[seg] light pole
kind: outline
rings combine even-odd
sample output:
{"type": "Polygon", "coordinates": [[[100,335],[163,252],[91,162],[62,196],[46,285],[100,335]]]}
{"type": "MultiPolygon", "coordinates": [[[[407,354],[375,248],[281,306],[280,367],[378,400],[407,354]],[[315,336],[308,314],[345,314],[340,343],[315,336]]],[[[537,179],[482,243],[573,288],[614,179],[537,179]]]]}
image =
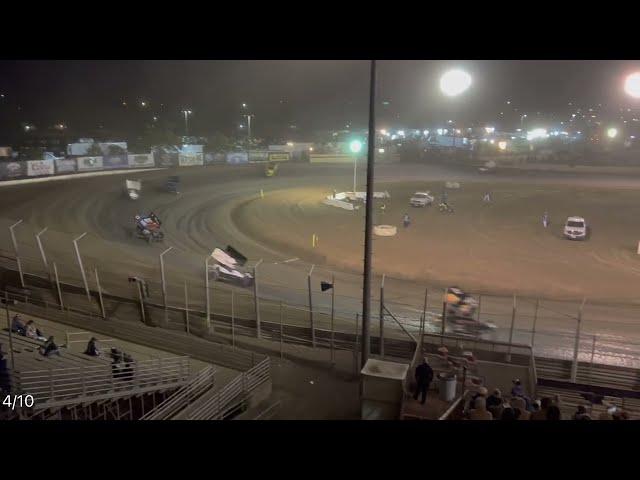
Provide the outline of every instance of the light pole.
{"type": "Polygon", "coordinates": [[[18,247],[14,231],[15,227],[24,221],[21,219],[9,227],[10,232],[14,249],[14,252],[16,257],[16,261],[18,268],[21,285],[24,289],[25,286],[23,273],[21,261],[18,250],[18,247]]]}
{"type": "Polygon", "coordinates": [[[526,116],[528,115],[525,114],[521,115],[520,119],[521,127],[520,127],[522,132],[524,132],[523,122],[524,118],[528,117],[526,116]]]}
{"type": "Polygon", "coordinates": [[[182,113],[184,114],[185,122],[185,136],[188,136],[188,118],[192,113],[192,111],[190,110],[183,110],[182,113]]]}
{"type": "Polygon", "coordinates": [[[91,302],[91,298],[87,280],[79,249],[78,245],[78,241],[88,234],[85,232],[73,240],[74,247],[83,280],[88,301],[91,302]]]}
{"type": "Polygon", "coordinates": [[[246,114],[242,116],[245,116],[247,119],[247,124],[248,132],[247,137],[249,143],[251,140],[251,118],[256,116],[252,114],[246,114]]]}
{"type": "Polygon", "coordinates": [[[353,140],[350,144],[350,149],[353,154],[354,164],[353,187],[354,196],[355,195],[356,189],[357,166],[357,154],[361,151],[362,147],[362,143],[358,140],[353,140]]]}
{"type": "MultiPolygon", "coordinates": [[[[470,75],[463,70],[455,69],[454,70],[450,70],[443,74],[440,80],[440,89],[446,96],[455,97],[463,93],[471,86],[472,80],[470,75]]],[[[456,135],[455,124],[452,122],[453,147],[455,151],[456,145],[456,135]]]]}

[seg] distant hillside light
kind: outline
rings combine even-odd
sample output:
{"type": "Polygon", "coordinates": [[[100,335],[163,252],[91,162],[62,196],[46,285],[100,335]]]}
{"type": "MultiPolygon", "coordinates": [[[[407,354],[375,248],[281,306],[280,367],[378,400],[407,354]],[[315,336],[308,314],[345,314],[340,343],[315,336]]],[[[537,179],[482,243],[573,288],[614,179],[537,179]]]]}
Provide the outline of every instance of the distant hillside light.
{"type": "Polygon", "coordinates": [[[440,87],[443,93],[448,96],[456,96],[467,90],[471,85],[471,76],[466,72],[462,70],[450,70],[443,75],[440,80],[440,87]]]}
{"type": "Polygon", "coordinates": [[[359,153],[362,149],[362,142],[358,140],[353,140],[350,144],[350,148],[351,152],[355,153],[359,153]]]}
{"type": "Polygon", "coordinates": [[[627,94],[634,98],[640,98],[640,72],[636,72],[627,76],[625,82],[624,89],[627,94]]]}
{"type": "Polygon", "coordinates": [[[618,135],[618,131],[617,129],[612,127],[607,130],[607,136],[612,139],[616,137],[618,135]]]}

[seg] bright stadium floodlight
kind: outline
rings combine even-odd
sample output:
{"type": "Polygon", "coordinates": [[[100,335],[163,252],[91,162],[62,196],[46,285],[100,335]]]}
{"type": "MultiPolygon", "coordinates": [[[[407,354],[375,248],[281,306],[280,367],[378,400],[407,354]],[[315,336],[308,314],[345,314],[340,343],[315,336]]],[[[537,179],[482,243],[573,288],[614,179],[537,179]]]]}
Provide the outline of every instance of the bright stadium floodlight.
{"type": "Polygon", "coordinates": [[[498,144],[499,149],[505,151],[507,147],[507,142],[505,141],[500,141],[498,144]]]}
{"type": "Polygon", "coordinates": [[[612,127],[607,130],[607,136],[611,139],[615,138],[618,134],[618,130],[617,129],[612,127]]]}
{"type": "Polygon", "coordinates": [[[627,76],[625,80],[624,88],[626,93],[630,96],[634,98],[640,98],[640,72],[636,72],[627,76]]]}
{"type": "Polygon", "coordinates": [[[467,90],[471,85],[471,77],[466,71],[455,69],[457,70],[451,70],[442,75],[440,82],[440,88],[443,93],[448,96],[456,96],[467,90]]]}
{"type": "Polygon", "coordinates": [[[350,149],[352,153],[359,153],[362,149],[362,142],[358,140],[353,140],[350,144],[350,149]]]}

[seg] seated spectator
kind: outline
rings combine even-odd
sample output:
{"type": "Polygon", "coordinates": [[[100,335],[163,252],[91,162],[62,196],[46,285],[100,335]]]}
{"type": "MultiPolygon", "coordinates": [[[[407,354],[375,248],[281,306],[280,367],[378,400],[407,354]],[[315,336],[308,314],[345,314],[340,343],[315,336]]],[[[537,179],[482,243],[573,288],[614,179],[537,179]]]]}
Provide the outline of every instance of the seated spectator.
{"type": "Polygon", "coordinates": [[[469,413],[469,420],[494,420],[492,415],[486,408],[486,400],[484,396],[478,396],[474,402],[474,408],[469,413]]]}
{"type": "Polygon", "coordinates": [[[531,412],[526,409],[526,404],[525,400],[521,397],[516,397],[511,399],[510,403],[515,412],[517,420],[529,420],[531,416],[531,412]]]}
{"type": "Polygon", "coordinates": [[[583,405],[579,405],[576,412],[573,417],[573,420],[591,420],[591,418],[588,414],[585,406],[583,405]]]}
{"type": "Polygon", "coordinates": [[[124,364],[122,370],[123,377],[128,380],[131,380],[133,377],[133,365],[135,361],[129,354],[125,353],[123,353],[123,360],[124,364]]]}
{"type": "Polygon", "coordinates": [[[45,356],[48,357],[54,354],[61,355],[58,347],[55,343],[53,336],[50,336],[44,344],[39,350],[40,353],[45,356]]]}
{"type": "Polygon", "coordinates": [[[504,401],[502,397],[500,389],[496,388],[491,395],[487,398],[486,403],[486,405],[488,409],[492,407],[501,405],[504,401]]]}
{"type": "Polygon", "coordinates": [[[4,356],[4,352],[2,350],[2,346],[0,343],[0,392],[7,394],[11,392],[11,378],[9,370],[7,365],[7,361],[4,356]]]}
{"type": "Polygon", "coordinates": [[[477,392],[473,395],[469,403],[469,409],[473,409],[474,408],[476,399],[481,397],[486,400],[487,395],[488,391],[485,387],[480,387],[477,392]]]}
{"type": "Polygon", "coordinates": [[[42,333],[39,329],[37,329],[33,320],[29,320],[25,326],[25,335],[26,337],[41,341],[46,341],[47,339],[42,333]]]}
{"type": "Polygon", "coordinates": [[[111,350],[110,354],[111,358],[114,363],[119,363],[122,359],[122,352],[119,351],[116,347],[112,347],[111,350]]]}
{"type": "Polygon", "coordinates": [[[562,420],[562,417],[560,409],[556,405],[552,405],[547,409],[546,416],[546,420],[553,421],[557,421],[562,420]]]}
{"type": "Polygon", "coordinates": [[[616,410],[612,415],[612,419],[615,420],[629,420],[629,416],[627,412],[621,409],[616,409],[616,410]]]}
{"type": "Polygon", "coordinates": [[[520,397],[524,399],[528,410],[531,402],[528,396],[526,396],[524,389],[519,379],[513,379],[513,386],[511,392],[511,397],[520,397]]]}
{"type": "Polygon", "coordinates": [[[540,409],[532,413],[530,419],[533,420],[547,420],[547,412],[549,408],[552,404],[551,399],[546,397],[541,400],[540,409]]]}
{"type": "Polygon", "coordinates": [[[93,336],[89,341],[85,350],[84,354],[91,356],[98,357],[101,353],[97,343],[97,339],[93,336]]]}
{"type": "Polygon", "coordinates": [[[500,420],[507,421],[513,420],[517,420],[518,418],[518,413],[509,403],[505,403],[503,406],[502,413],[500,417],[500,420]]]}
{"type": "Polygon", "coordinates": [[[12,320],[11,329],[12,332],[17,333],[24,336],[26,332],[25,326],[21,319],[19,315],[16,314],[13,318],[12,320]]]}

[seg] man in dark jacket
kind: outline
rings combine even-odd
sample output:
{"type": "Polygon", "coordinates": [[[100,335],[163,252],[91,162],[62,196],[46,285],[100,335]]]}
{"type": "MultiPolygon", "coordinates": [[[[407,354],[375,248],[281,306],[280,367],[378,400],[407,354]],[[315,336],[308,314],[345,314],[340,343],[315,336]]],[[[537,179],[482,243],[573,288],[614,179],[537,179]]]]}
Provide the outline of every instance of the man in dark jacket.
{"type": "Polygon", "coordinates": [[[425,404],[427,392],[430,384],[433,378],[433,370],[427,362],[426,356],[423,360],[423,363],[416,367],[415,378],[417,383],[416,390],[413,398],[417,400],[419,394],[421,394],[421,404],[425,404]]]}

